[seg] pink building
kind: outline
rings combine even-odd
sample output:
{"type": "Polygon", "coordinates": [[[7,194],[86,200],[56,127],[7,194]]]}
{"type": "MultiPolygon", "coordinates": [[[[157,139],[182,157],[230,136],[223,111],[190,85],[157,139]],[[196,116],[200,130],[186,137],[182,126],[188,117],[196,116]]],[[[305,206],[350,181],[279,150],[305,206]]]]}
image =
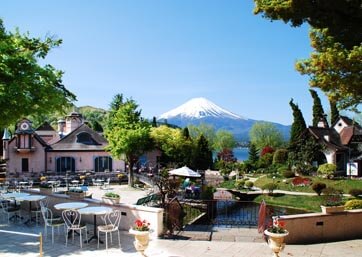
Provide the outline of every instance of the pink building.
{"type": "Polygon", "coordinates": [[[58,131],[54,130],[47,122],[35,130],[32,126],[32,122],[27,119],[22,119],[18,124],[14,136],[11,137],[6,129],[3,137],[3,157],[6,161],[8,174],[23,175],[28,176],[46,172],[56,174],[63,175],[68,171],[74,172],[79,171],[90,171],[99,172],[120,170],[125,171],[125,164],[123,160],[115,160],[109,153],[104,150],[108,143],[104,137],[89,127],[85,124],[81,114],[73,112],[63,120],[58,120],[58,131]]]}

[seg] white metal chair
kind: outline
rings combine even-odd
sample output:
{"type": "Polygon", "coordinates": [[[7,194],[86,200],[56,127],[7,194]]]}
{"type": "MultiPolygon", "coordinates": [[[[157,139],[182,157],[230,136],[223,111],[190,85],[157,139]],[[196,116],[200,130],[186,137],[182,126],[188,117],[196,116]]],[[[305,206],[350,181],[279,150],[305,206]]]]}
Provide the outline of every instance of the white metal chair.
{"type": "Polygon", "coordinates": [[[45,238],[47,235],[47,227],[51,227],[52,229],[52,244],[54,244],[54,228],[57,227],[58,229],[58,235],[59,233],[59,229],[62,225],[64,228],[65,224],[64,221],[59,217],[54,217],[52,212],[49,208],[45,207],[43,202],[41,200],[39,203],[41,208],[41,212],[44,220],[44,232],[45,238]]]}
{"type": "Polygon", "coordinates": [[[114,210],[113,212],[105,214],[102,218],[104,225],[100,225],[96,228],[98,228],[98,243],[97,248],[99,248],[99,242],[100,232],[101,232],[105,233],[106,247],[107,250],[108,248],[108,233],[110,234],[111,244],[112,242],[112,234],[113,232],[117,232],[118,236],[118,243],[120,247],[120,239],[119,226],[121,218],[121,211],[119,210],[114,210]]]}
{"type": "Polygon", "coordinates": [[[47,198],[37,201],[34,202],[34,205],[32,205],[31,212],[31,213],[35,215],[36,222],[36,226],[40,221],[41,220],[37,217],[42,215],[42,213],[41,206],[46,207],[48,206],[48,198],[47,198]]]}
{"type": "Polygon", "coordinates": [[[17,206],[11,205],[9,200],[4,199],[0,199],[0,213],[1,213],[6,216],[7,216],[7,220],[9,224],[11,218],[15,218],[20,217],[20,206],[17,206]]]}
{"type": "Polygon", "coordinates": [[[79,232],[80,238],[80,246],[82,249],[82,230],[84,229],[85,231],[86,241],[88,241],[87,234],[87,228],[85,224],[81,224],[81,214],[76,210],[65,210],[62,212],[62,216],[66,226],[66,245],[67,247],[68,237],[68,233],[71,232],[72,234],[72,239],[74,242],[74,234],[76,231],[79,232]]]}
{"type": "Polygon", "coordinates": [[[103,183],[102,188],[102,189],[106,189],[105,190],[109,188],[110,184],[110,178],[106,178],[108,179],[103,183]]]}

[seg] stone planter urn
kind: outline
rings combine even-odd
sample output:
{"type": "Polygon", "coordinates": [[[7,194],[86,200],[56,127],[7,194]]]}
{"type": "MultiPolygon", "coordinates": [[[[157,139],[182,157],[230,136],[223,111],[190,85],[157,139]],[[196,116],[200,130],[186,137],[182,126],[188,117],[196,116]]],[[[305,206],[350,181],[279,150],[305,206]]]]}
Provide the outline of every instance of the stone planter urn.
{"type": "Polygon", "coordinates": [[[149,243],[149,231],[140,231],[132,229],[131,230],[130,228],[129,233],[134,235],[135,238],[134,245],[136,249],[142,256],[146,256],[144,253],[144,252],[147,248],[149,243]]]}
{"type": "Polygon", "coordinates": [[[74,192],[68,191],[68,193],[66,194],[68,194],[70,198],[75,199],[80,199],[78,200],[83,199],[84,199],[85,195],[85,192],[74,192]]]}
{"type": "Polygon", "coordinates": [[[284,238],[290,233],[286,231],[285,233],[274,233],[267,230],[265,230],[264,233],[268,238],[268,244],[271,249],[272,249],[273,253],[272,257],[279,257],[279,253],[285,248],[284,238]]]}
{"type": "Polygon", "coordinates": [[[327,214],[335,213],[344,212],[344,208],[343,204],[342,206],[327,206],[321,205],[321,207],[322,213],[327,214]]]}
{"type": "Polygon", "coordinates": [[[113,205],[121,203],[120,202],[120,197],[116,198],[103,196],[102,199],[103,202],[107,204],[113,205]]]}

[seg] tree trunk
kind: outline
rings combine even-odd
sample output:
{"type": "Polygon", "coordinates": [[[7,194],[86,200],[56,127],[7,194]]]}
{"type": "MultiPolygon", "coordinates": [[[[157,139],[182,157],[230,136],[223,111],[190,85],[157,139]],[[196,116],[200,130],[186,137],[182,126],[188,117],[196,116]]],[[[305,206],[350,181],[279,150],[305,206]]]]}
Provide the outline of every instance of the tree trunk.
{"type": "Polygon", "coordinates": [[[134,177],[133,170],[134,162],[131,161],[129,164],[129,168],[128,181],[128,186],[133,187],[134,185],[134,177]]]}

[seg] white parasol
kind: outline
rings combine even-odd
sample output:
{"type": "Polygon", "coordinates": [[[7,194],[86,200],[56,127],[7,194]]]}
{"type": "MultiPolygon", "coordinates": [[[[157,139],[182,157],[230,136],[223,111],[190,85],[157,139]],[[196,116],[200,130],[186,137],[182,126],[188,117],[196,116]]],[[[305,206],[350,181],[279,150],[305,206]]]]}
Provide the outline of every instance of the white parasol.
{"type": "Polygon", "coordinates": [[[169,175],[179,176],[186,177],[201,177],[201,173],[200,175],[199,173],[194,171],[186,166],[183,167],[169,171],[169,175]]]}

